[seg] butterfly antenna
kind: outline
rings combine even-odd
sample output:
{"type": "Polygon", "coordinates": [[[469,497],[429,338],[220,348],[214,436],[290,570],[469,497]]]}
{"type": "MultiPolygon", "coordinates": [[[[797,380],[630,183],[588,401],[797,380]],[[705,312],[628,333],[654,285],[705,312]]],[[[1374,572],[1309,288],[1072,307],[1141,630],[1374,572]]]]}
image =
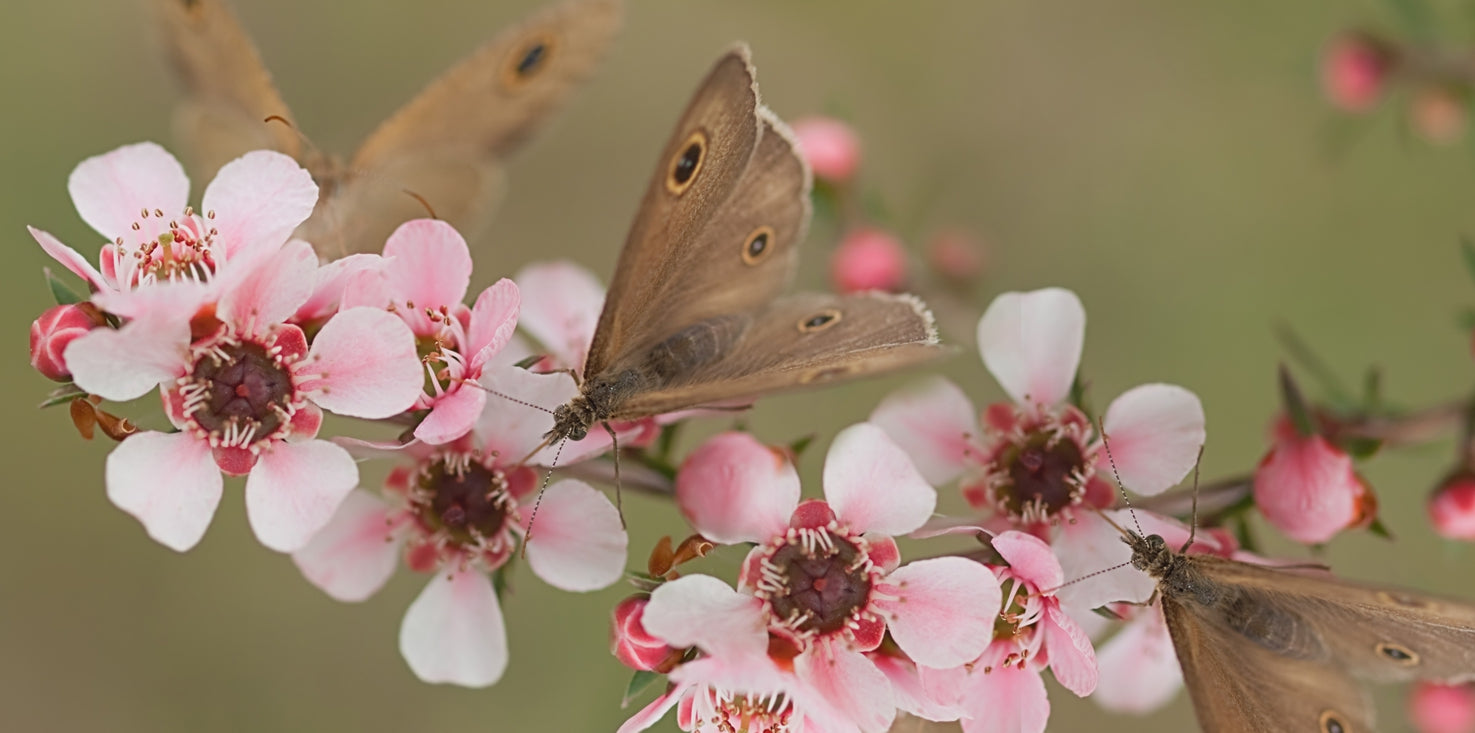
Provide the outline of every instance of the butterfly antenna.
{"type": "Polygon", "coordinates": [[[1125,505],[1131,515],[1139,536],[1146,536],[1132,506],[1114,459],[1104,427],[1104,421],[1098,420],[1098,430],[1101,436],[1102,444],[1118,486],[1125,505]]]}
{"type": "Polygon", "coordinates": [[[401,189],[401,192],[416,200],[426,211],[431,219],[439,220],[441,219],[426,198],[413,190],[405,189],[401,189]]]}
{"type": "MultiPolygon", "coordinates": [[[[543,406],[527,402],[500,392],[486,387],[478,382],[472,381],[468,381],[463,384],[470,384],[488,393],[522,406],[541,411],[551,415],[555,411],[543,406]]],[[[533,452],[540,450],[549,443],[546,442],[533,452]]]]}
{"type": "Polygon", "coordinates": [[[1201,444],[1194,466],[1192,490],[1191,520],[1189,537],[1179,551],[1181,553],[1185,552],[1191,547],[1195,540],[1197,525],[1197,506],[1199,494],[1199,486],[1200,466],[1204,448],[1201,444]]]}
{"type": "MultiPolygon", "coordinates": [[[[521,555],[525,559],[528,545],[533,536],[532,532],[540,505],[545,492],[549,485],[551,478],[561,456],[562,451],[567,441],[566,437],[559,442],[552,462],[540,488],[528,521],[528,529],[523,541],[521,555]]],[[[546,439],[544,445],[549,444],[546,439]]]]}
{"type": "Polygon", "coordinates": [[[609,435],[612,441],[612,452],[614,460],[614,473],[616,493],[616,505],[623,529],[627,528],[623,514],[620,467],[620,452],[617,435],[613,428],[606,422],[600,423],[609,435]]]}
{"type": "Polygon", "coordinates": [[[1052,594],[1061,589],[1079,582],[1107,573],[1120,569],[1132,564],[1128,561],[1117,565],[1095,571],[1066,582],[1049,590],[1041,591],[1044,594],[1052,594]]]}

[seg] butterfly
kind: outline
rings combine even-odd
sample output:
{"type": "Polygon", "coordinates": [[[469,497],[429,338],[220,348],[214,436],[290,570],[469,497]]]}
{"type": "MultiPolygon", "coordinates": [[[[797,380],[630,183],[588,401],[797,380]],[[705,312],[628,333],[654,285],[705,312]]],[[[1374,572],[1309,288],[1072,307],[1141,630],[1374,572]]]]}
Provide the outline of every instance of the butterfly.
{"type": "Polygon", "coordinates": [[[545,10],[503,32],[439,77],[374,130],[346,162],[323,154],[306,143],[251,40],[222,0],[153,0],[166,51],[186,93],[176,109],[174,125],[198,177],[208,178],[224,163],[254,149],[273,149],[291,156],[311,172],[321,191],[317,208],[296,234],[314,243],[322,255],[378,251],[394,228],[404,221],[433,214],[472,236],[485,222],[505,190],[504,161],[539,130],[597,64],[620,26],[621,0],[572,0],[545,10]]]}
{"type": "Polygon", "coordinates": [[[626,239],[583,368],[579,395],[556,409],[546,440],[582,439],[593,424],[639,418],[688,408],[746,403],[763,394],[850,379],[923,363],[947,353],[939,344],[931,312],[914,296],[877,293],[838,295],[815,293],[783,294],[796,274],[798,248],[809,225],[811,174],[788,127],[761,103],[748,48],[740,45],[720,57],[688,103],[664,149],[626,239]]]}

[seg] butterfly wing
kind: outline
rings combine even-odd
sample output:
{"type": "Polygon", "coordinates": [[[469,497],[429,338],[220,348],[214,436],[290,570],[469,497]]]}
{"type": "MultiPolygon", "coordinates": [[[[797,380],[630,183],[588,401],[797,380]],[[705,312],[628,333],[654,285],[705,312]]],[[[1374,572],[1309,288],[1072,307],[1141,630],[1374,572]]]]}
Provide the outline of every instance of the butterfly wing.
{"type": "Polygon", "coordinates": [[[433,213],[473,237],[504,192],[504,160],[532,137],[564,103],[573,89],[592,73],[619,29],[622,12],[621,0],[573,0],[543,11],[501,33],[446,72],[384,122],[368,137],[351,159],[329,209],[321,212],[315,227],[300,232],[310,240],[350,251],[377,251],[397,224],[433,213]]]}
{"type": "MultiPolygon", "coordinates": [[[[931,313],[914,296],[873,293],[842,295],[802,293],[779,298],[754,314],[718,317],[693,328],[720,332],[712,349],[696,349],[692,362],[675,369],[653,368],[647,363],[641,372],[666,374],[661,384],[631,396],[620,407],[615,418],[636,417],[691,407],[746,400],[769,393],[867,376],[923,363],[948,353],[938,344],[931,313]],[[731,344],[721,344],[722,334],[730,334],[731,344]]],[[[657,349],[655,353],[662,359],[666,351],[657,349]]]]}
{"type": "Polygon", "coordinates": [[[301,152],[301,140],[291,124],[292,118],[249,36],[222,0],[154,0],[153,5],[169,62],[184,88],[185,97],[176,107],[174,124],[194,176],[197,180],[207,180],[225,163],[254,149],[274,149],[297,158],[301,152]],[[283,118],[288,124],[266,121],[271,115],[283,118]]]}

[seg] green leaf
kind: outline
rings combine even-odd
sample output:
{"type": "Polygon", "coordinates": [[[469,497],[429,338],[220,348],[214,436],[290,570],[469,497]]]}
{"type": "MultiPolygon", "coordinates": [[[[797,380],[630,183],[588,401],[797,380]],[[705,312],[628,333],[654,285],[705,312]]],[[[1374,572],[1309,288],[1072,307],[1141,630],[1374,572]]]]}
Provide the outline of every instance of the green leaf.
{"type": "Polygon", "coordinates": [[[529,369],[541,361],[545,356],[541,354],[534,354],[515,362],[513,366],[524,370],[529,369]]]}
{"type": "Polygon", "coordinates": [[[627,686],[622,704],[627,705],[655,683],[665,676],[650,670],[640,670],[633,674],[627,686]]]}
{"type": "Polygon", "coordinates": [[[1280,323],[1275,326],[1276,336],[1292,361],[1311,374],[1315,384],[1324,392],[1332,405],[1340,410],[1353,410],[1358,404],[1351,391],[1341,382],[1333,371],[1288,324],[1280,323]]]}
{"type": "Polygon", "coordinates": [[[1355,437],[1341,440],[1340,447],[1352,457],[1358,460],[1363,460],[1371,457],[1377,453],[1383,445],[1382,441],[1374,438],[1355,437]]]}
{"type": "Polygon", "coordinates": [[[86,298],[78,294],[53,274],[52,270],[48,267],[42,269],[49,288],[55,300],[58,305],[69,305],[84,302],[86,298]]]}
{"type": "Polygon", "coordinates": [[[86,397],[88,393],[78,387],[72,382],[68,382],[54,389],[38,407],[42,409],[59,405],[68,404],[77,399],[86,397]]]}
{"type": "Polygon", "coordinates": [[[812,444],[816,437],[816,434],[811,433],[800,438],[792,442],[788,445],[788,449],[794,456],[796,460],[800,457],[807,448],[812,444]]]}
{"type": "Polygon", "coordinates": [[[1376,414],[1382,408],[1382,380],[1381,371],[1377,366],[1373,366],[1368,369],[1364,379],[1363,392],[1363,409],[1368,413],[1376,414]]]}
{"type": "Polygon", "coordinates": [[[1396,17],[1398,24],[1404,32],[1416,38],[1426,40],[1433,37],[1435,26],[1433,15],[1428,4],[1422,0],[1383,0],[1396,17]]]}
{"type": "Polygon", "coordinates": [[[1300,391],[1288,369],[1283,364],[1279,370],[1279,379],[1282,396],[1282,401],[1288,415],[1298,434],[1305,437],[1317,434],[1316,427],[1308,408],[1300,391]]]}
{"type": "Polygon", "coordinates": [[[1374,519],[1372,523],[1367,527],[1368,532],[1378,537],[1388,540],[1394,540],[1395,538],[1380,517],[1374,519]]]}
{"type": "Polygon", "coordinates": [[[1259,548],[1246,514],[1240,514],[1235,517],[1233,531],[1235,537],[1239,544],[1241,549],[1252,553],[1259,554],[1259,548]]]}

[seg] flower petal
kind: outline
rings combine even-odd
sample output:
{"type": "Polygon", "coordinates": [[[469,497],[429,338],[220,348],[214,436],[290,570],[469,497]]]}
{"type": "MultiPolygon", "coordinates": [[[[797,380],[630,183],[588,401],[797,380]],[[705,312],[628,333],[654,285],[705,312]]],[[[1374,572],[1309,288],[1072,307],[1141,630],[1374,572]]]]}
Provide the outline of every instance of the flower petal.
{"type": "Polygon", "coordinates": [[[887,678],[890,683],[897,706],[901,710],[924,719],[934,721],[955,721],[961,716],[961,710],[940,701],[924,686],[918,667],[903,659],[885,654],[877,654],[869,657],[876,666],[887,678]]]}
{"type": "Polygon", "coordinates": [[[152,538],[172,549],[183,552],[197,544],[212,520],[222,494],[223,480],[207,444],[187,433],[142,432],[131,436],[118,445],[107,458],[106,481],[108,497],[118,507],[138,519],[152,538]]]}
{"type": "MultiPolygon", "coordinates": [[[[292,320],[297,324],[326,318],[332,315],[338,308],[349,282],[363,272],[383,270],[385,260],[378,254],[354,253],[324,264],[316,269],[311,295],[308,300],[299,307],[292,320]]],[[[376,305],[383,307],[389,304],[387,299],[376,305]]],[[[289,247],[301,240],[289,240],[289,247]]]]}
{"type": "Polygon", "coordinates": [[[1022,669],[1013,665],[1004,665],[985,673],[979,668],[971,672],[968,690],[962,698],[968,715],[961,720],[963,733],[1044,733],[1049,716],[1050,706],[1043,681],[1038,670],[1031,665],[1022,669]]]}
{"type": "Polygon", "coordinates": [[[354,490],[347,497],[327,525],[306,546],[292,554],[293,561],[309,581],[335,599],[347,602],[362,601],[382,588],[394,571],[402,542],[389,541],[393,538],[388,506],[376,496],[363,490],[354,490]]]}
{"type": "Polygon", "coordinates": [[[1057,681],[1067,689],[1082,697],[1090,694],[1097,687],[1098,675],[1095,653],[1089,638],[1083,629],[1055,603],[1047,604],[1043,621],[1044,644],[1048,651],[1050,668],[1057,681]]]}
{"type": "Polygon", "coordinates": [[[278,442],[262,454],[249,474],[245,486],[246,507],[251,526],[259,541],[268,548],[281,552],[291,552],[300,549],[332,519],[337,509],[359,481],[357,465],[345,449],[327,441],[312,440],[299,443],[278,442]]]}
{"type": "Polygon", "coordinates": [[[995,620],[1003,603],[1000,586],[992,571],[980,563],[954,556],[915,561],[896,570],[885,578],[883,591],[877,595],[888,599],[873,601],[873,605],[885,613],[892,636],[904,652],[918,664],[938,668],[958,666],[977,658],[991,642],[995,620]]]}
{"type": "Polygon", "coordinates": [[[728,432],[714,436],[689,454],[676,476],[676,498],[682,513],[699,533],[717,543],[762,542],[785,531],[790,516],[799,502],[801,487],[797,472],[785,455],[761,443],[747,433],[728,432]]]}
{"type": "Polygon", "coordinates": [[[467,334],[466,356],[476,365],[484,365],[509,342],[518,323],[520,296],[517,286],[510,280],[503,278],[482,292],[474,305],[467,334]]]}
{"type": "Polygon", "coordinates": [[[311,245],[301,240],[294,240],[260,263],[244,271],[232,267],[226,277],[230,279],[218,304],[218,314],[221,319],[234,324],[244,333],[260,333],[260,329],[285,321],[311,296],[315,283],[318,258],[311,245]]]}
{"type": "Polygon", "coordinates": [[[189,181],[180,163],[162,147],[152,142],[144,142],[120,147],[107,153],[86,159],[73,170],[68,181],[68,190],[81,218],[108,242],[122,235],[130,241],[150,241],[163,231],[169,219],[182,213],[188,199],[189,181]],[[137,233],[130,230],[135,221],[142,227],[137,233]],[[154,210],[166,212],[164,217],[153,217],[154,210]],[[146,219],[139,214],[145,209],[151,213],[146,219]]]}
{"type": "MultiPolygon", "coordinates": [[[[1063,524],[1055,544],[1055,550],[1065,577],[1072,582],[1058,590],[1057,596],[1066,607],[1075,612],[1082,612],[1118,601],[1145,603],[1156,589],[1156,582],[1151,576],[1130,566],[1131,550],[1123,541],[1123,535],[1095,512],[1079,512],[1073,524],[1063,524]]],[[[1106,516],[1121,526],[1135,531],[1138,522],[1147,534],[1163,534],[1164,523],[1149,511],[1136,511],[1136,520],[1128,510],[1105,511],[1106,516]]],[[[1170,547],[1179,546],[1169,539],[1170,547]]]]}
{"type": "Polygon", "coordinates": [[[1159,606],[1155,605],[1144,609],[1101,647],[1097,660],[1101,680],[1092,697],[1105,709],[1115,712],[1145,714],[1166,705],[1182,687],[1183,680],[1180,666],[1159,606]]]}
{"type": "Polygon", "coordinates": [[[834,438],[826,457],[822,478],[826,499],[840,520],[856,532],[873,532],[893,536],[905,534],[921,527],[931,515],[936,505],[936,491],[922,476],[905,452],[880,428],[869,423],[859,423],[843,430],[834,438]]]}
{"type": "MultiPolygon", "coordinates": [[[[513,366],[488,368],[480,382],[488,391],[490,400],[479,416],[474,429],[478,442],[487,453],[496,452],[512,461],[521,460],[542,443],[544,434],[554,424],[549,411],[567,402],[580,393],[572,377],[566,373],[539,374],[513,366]]],[[[560,460],[561,464],[571,463],[567,451],[560,460]]]]}
{"type": "Polygon", "coordinates": [[[978,323],[977,338],[982,358],[989,371],[1016,403],[1054,405],[1067,397],[1079,365],[1084,342],[1085,312],[1080,300],[1073,292],[1058,288],[1049,288],[1025,293],[1011,292],[997,296],[978,323]]]}
{"type": "Polygon", "coordinates": [[[618,729],[616,733],[636,733],[647,729],[659,722],[671,708],[675,707],[689,688],[688,686],[680,686],[669,690],[626,720],[618,729]]]}
{"type": "Polygon", "coordinates": [[[400,630],[399,643],[401,653],[417,677],[426,682],[455,684],[468,687],[484,687],[495,683],[505,671],[508,658],[508,650],[504,620],[497,597],[489,579],[478,571],[460,570],[448,574],[438,572],[407,611],[400,630]]]}
{"type": "Polygon", "coordinates": [[[543,494],[535,525],[527,525],[534,519],[531,512],[525,513],[524,528],[527,533],[526,555],[532,570],[547,583],[563,590],[581,592],[605,588],[620,579],[626,562],[628,541],[619,513],[606,496],[581,481],[566,478],[547,487],[543,494]]]}
{"type": "Polygon", "coordinates": [[[586,269],[568,260],[530,264],[517,273],[515,279],[523,295],[522,312],[519,325],[553,355],[561,366],[582,372],[585,358],[601,313],[605,296],[604,288],[595,276],[586,269]]]}
{"type": "Polygon", "coordinates": [[[27,229],[46,253],[69,270],[85,280],[93,290],[108,287],[105,278],[86,258],[48,232],[28,225],[27,229]]]}
{"type": "Polygon", "coordinates": [[[453,441],[471,430],[486,407],[488,394],[474,384],[467,383],[457,385],[436,400],[430,412],[415,429],[414,436],[425,443],[439,445],[453,441]]]}
{"type": "Polygon", "coordinates": [[[295,228],[309,217],[317,203],[318,189],[309,173],[289,156],[271,150],[255,150],[223,165],[203,194],[202,205],[207,217],[213,215],[210,224],[219,232],[215,243],[229,259],[258,257],[261,249],[270,251],[285,243],[295,228]]]}
{"type": "Polygon", "coordinates": [[[883,733],[889,729],[895,717],[896,707],[890,684],[885,675],[864,655],[834,644],[828,646],[827,651],[816,648],[800,655],[795,661],[796,674],[813,687],[828,704],[848,714],[849,718],[865,733],[883,733]]]}
{"type": "Polygon", "coordinates": [[[316,378],[302,388],[313,390],[311,399],[326,410],[344,415],[373,419],[389,417],[411,408],[422,392],[424,379],[416,349],[414,336],[404,322],[389,312],[366,307],[342,310],[325,324],[313,341],[310,357],[297,370],[316,378]]]}
{"type": "Polygon", "coordinates": [[[88,392],[113,401],[126,401],[142,396],[161,383],[182,376],[188,362],[189,330],[188,320],[153,317],[136,319],[118,329],[96,328],[70,342],[64,352],[64,358],[76,384],[88,392]]]}
{"type": "Polygon", "coordinates": [[[1164,384],[1147,384],[1128,390],[1110,404],[1103,418],[1106,443],[1123,487],[1144,495],[1155,495],[1177,484],[1194,467],[1206,438],[1204,411],[1197,395],[1179,386],[1164,384]]]}
{"type": "Polygon", "coordinates": [[[468,290],[473,265],[467,242],[456,229],[444,221],[432,219],[419,219],[404,222],[389,236],[384,248],[384,257],[394,257],[393,265],[386,270],[397,301],[413,303],[416,310],[437,309],[462,302],[468,290]]]}
{"type": "Polygon", "coordinates": [[[767,648],[767,625],[761,602],[752,596],[738,592],[720,580],[707,575],[687,575],[661,585],[654,590],[642,616],[642,623],[647,632],[678,648],[696,646],[711,655],[719,657],[764,654],[767,648]]]}
{"type": "Polygon", "coordinates": [[[1008,564],[1015,575],[1043,591],[1056,589],[1063,584],[1063,571],[1059,560],[1045,542],[1030,534],[1018,531],[1007,531],[993,538],[992,545],[1008,564]]]}
{"type": "Polygon", "coordinates": [[[880,427],[901,447],[906,451],[922,475],[933,485],[945,484],[957,478],[968,465],[966,458],[972,448],[970,441],[980,435],[977,414],[972,403],[957,385],[943,377],[936,376],[894,392],[885,398],[871,414],[869,422],[880,427]]]}

